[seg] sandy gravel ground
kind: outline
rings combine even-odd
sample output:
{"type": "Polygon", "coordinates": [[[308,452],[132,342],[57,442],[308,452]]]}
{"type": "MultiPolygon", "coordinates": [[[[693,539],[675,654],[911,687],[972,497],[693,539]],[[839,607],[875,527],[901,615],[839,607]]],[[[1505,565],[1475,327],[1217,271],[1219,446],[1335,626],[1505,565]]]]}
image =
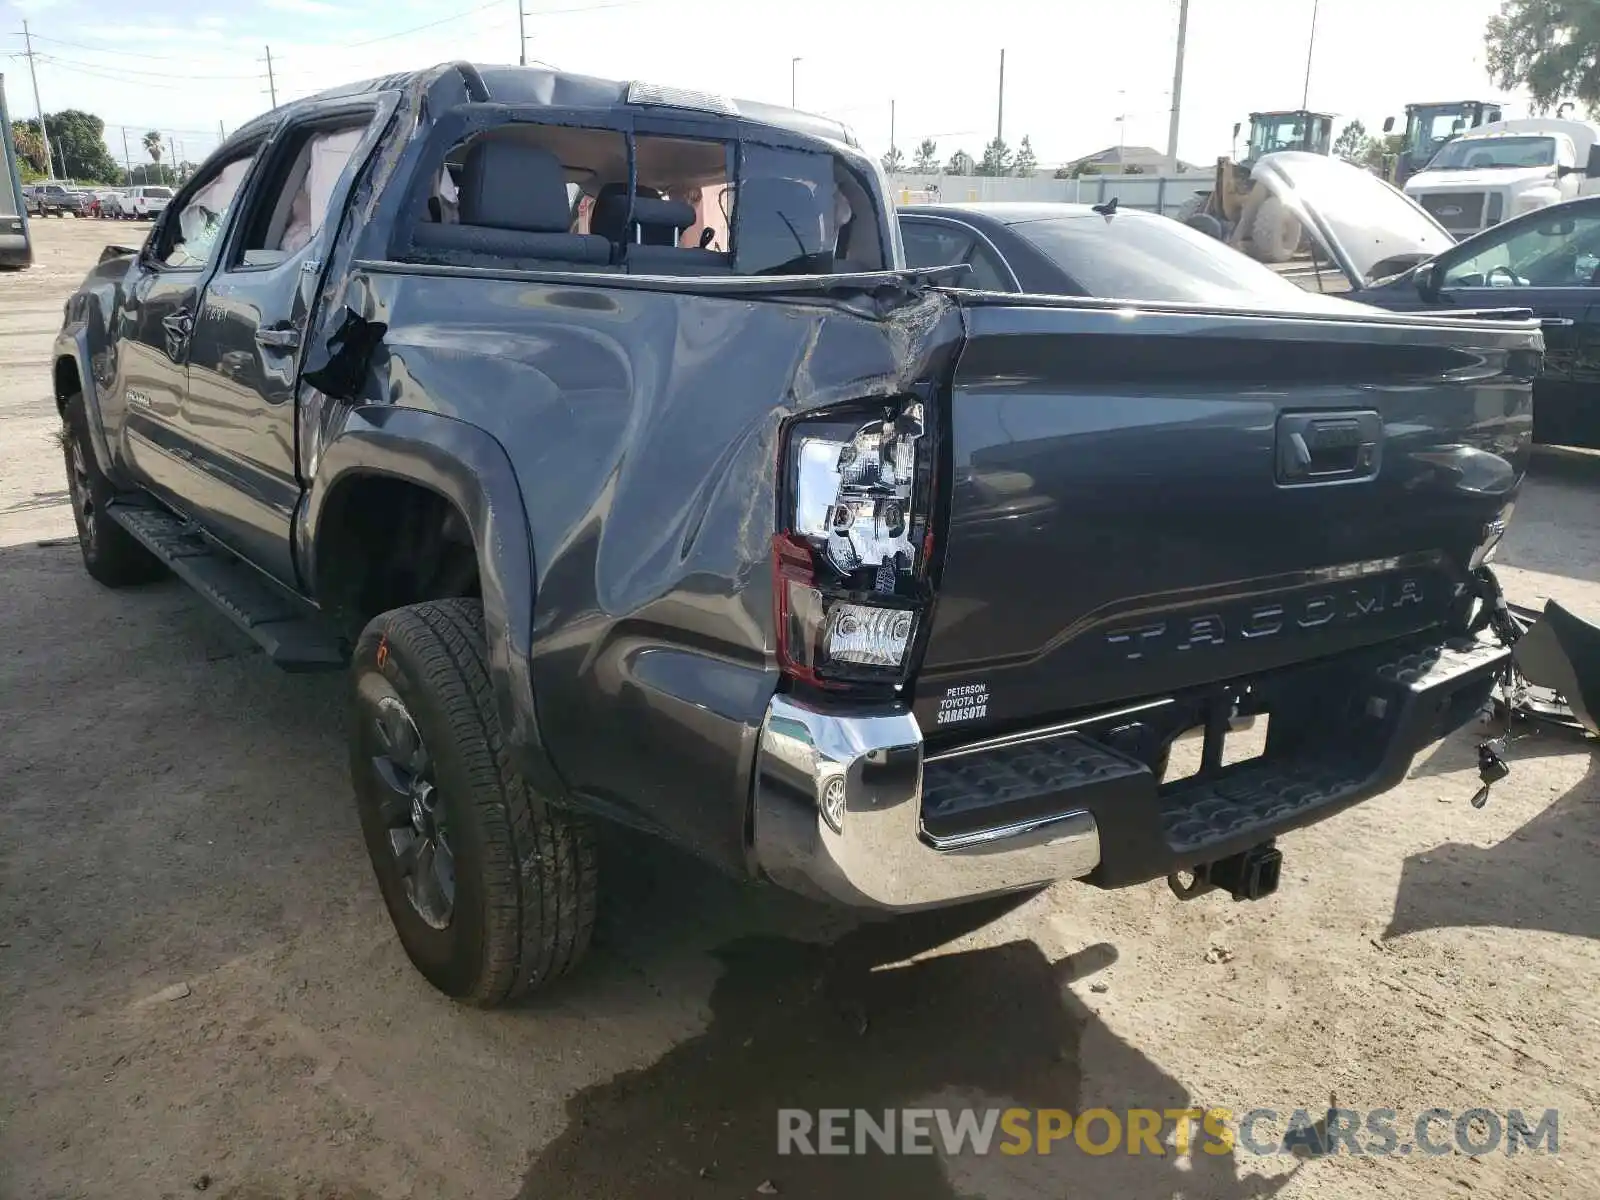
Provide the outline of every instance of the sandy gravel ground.
{"type": "MultiPolygon", "coordinates": [[[[1476,812],[1471,733],[1425,753],[1404,787],[1287,840],[1284,889],[1266,903],[1176,902],[1162,884],[1111,894],[1062,886],[966,934],[939,922],[858,926],[785,897],[727,882],[662,850],[619,844],[606,858],[608,896],[593,957],[571,982],[517,1012],[460,1010],[430,991],[402,958],[365,860],[344,771],[340,678],[283,676],[176,581],[114,595],[83,574],[72,533],[46,369],[62,301],[102,243],[143,235],[136,225],[36,221],[40,266],[0,281],[0,1197],[303,1197],[1031,1197],[1592,1197],[1600,1194],[1600,788],[1589,748],[1550,736],[1518,743],[1513,776],[1476,812]],[[1559,1153],[1426,1156],[1085,1155],[1066,1143],[1049,1156],[778,1158],[776,1108],[929,1105],[1274,1109],[1323,1115],[1331,1100],[1348,1109],[1559,1110],[1559,1153]]],[[[1503,558],[1515,599],[1555,595],[1600,618],[1600,468],[1541,460],[1503,558]]]]}

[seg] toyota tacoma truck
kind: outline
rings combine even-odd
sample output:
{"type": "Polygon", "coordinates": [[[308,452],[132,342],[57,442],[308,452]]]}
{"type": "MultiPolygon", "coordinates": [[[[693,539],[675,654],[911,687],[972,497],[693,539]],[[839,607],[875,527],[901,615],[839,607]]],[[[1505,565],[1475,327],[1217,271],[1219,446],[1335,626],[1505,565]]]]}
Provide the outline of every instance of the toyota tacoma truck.
{"type": "Polygon", "coordinates": [[[682,845],[728,871],[848,905],[907,911],[1077,880],[1108,889],[1166,878],[1180,894],[1267,895],[1278,883],[1277,837],[1391,788],[1421,749],[1480,710],[1507,652],[1471,635],[1484,590],[1482,565],[1503,531],[1524,474],[1542,335],[1534,321],[1387,313],[1320,296],[1210,305],[1000,294],[964,287],[963,269],[908,270],[882,174],[840,124],[781,108],[639,83],[461,63],[362,83],[287,105],[240,128],[175,196],[140,248],[111,247],[67,305],[53,364],[70,492],[87,571],[112,588],[177,574],[291,671],[348,670],[350,773],[372,866],[406,954],[438,989],[472,1004],[498,1004],[564,973],[586,949],[601,879],[593,830],[609,821],[682,845]],[[1181,737],[1200,737],[1199,769],[1180,780],[1169,753],[1181,737]],[[1267,734],[1237,762],[1235,729],[1264,716],[1267,734]]]}

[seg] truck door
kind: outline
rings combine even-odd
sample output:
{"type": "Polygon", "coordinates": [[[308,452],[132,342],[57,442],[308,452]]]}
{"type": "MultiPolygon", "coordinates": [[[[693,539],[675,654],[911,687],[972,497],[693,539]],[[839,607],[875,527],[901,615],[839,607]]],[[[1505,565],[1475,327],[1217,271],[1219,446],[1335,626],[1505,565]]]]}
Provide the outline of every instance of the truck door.
{"type": "Polygon", "coordinates": [[[1600,289],[1596,289],[1593,301],[1584,311],[1581,321],[1571,332],[1573,346],[1571,362],[1572,382],[1570,395],[1565,405],[1542,411],[1535,402],[1535,441],[1600,450],[1600,289]]]}
{"type": "Polygon", "coordinates": [[[187,186],[152,233],[126,281],[117,320],[118,374],[112,401],[120,400],[124,409],[117,449],[131,472],[180,511],[192,510],[195,490],[190,451],[180,421],[186,383],[188,353],[203,282],[212,261],[234,197],[252,165],[257,147],[252,145],[218,163],[210,164],[187,186]]]}
{"type": "Polygon", "coordinates": [[[378,103],[344,104],[310,114],[277,132],[245,201],[228,250],[204,289],[190,347],[188,389],[181,421],[198,469],[207,478],[203,518],[212,534],[285,583],[295,583],[291,526],[302,488],[296,465],[296,389],[305,339],[328,247],[336,233],[348,188],[378,129],[378,103]]]}

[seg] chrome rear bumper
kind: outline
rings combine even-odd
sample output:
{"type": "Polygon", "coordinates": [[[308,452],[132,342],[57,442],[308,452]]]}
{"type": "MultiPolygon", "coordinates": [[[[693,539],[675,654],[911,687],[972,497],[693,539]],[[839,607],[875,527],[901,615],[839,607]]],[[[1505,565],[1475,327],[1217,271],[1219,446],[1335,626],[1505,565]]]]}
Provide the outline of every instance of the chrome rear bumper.
{"type": "Polygon", "coordinates": [[[762,871],[784,887],[854,905],[898,909],[929,907],[1087,875],[1099,864],[1101,853],[1098,825],[1088,810],[1073,809],[1009,825],[940,838],[931,837],[922,825],[923,737],[910,711],[825,712],[781,695],[772,699],[761,732],[754,789],[754,852],[762,871]]]}

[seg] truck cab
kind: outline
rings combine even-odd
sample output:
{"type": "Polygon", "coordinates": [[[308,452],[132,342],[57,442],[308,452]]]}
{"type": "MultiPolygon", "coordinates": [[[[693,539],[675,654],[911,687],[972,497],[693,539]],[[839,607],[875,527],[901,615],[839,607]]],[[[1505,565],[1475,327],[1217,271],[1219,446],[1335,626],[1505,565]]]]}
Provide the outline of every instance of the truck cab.
{"type": "Polygon", "coordinates": [[[1600,139],[1600,127],[1590,122],[1545,118],[1534,118],[1490,123],[1448,142],[1429,163],[1406,183],[1404,190],[1459,240],[1521,214],[1594,192],[1591,155],[1600,139]]]}
{"type": "MultiPolygon", "coordinates": [[[[1474,101],[1458,101],[1411,104],[1405,110],[1406,125],[1403,144],[1397,157],[1392,182],[1401,187],[1415,174],[1424,169],[1447,143],[1464,133],[1502,120],[1502,106],[1496,102],[1474,101]]],[[[1391,117],[1386,120],[1383,128],[1386,135],[1392,133],[1396,121],[1391,117]]]]}
{"type": "Polygon", "coordinates": [[[1241,164],[1247,166],[1265,155],[1285,151],[1299,151],[1327,155],[1331,150],[1333,115],[1302,110],[1252,113],[1250,117],[1250,131],[1248,151],[1241,164]]]}

